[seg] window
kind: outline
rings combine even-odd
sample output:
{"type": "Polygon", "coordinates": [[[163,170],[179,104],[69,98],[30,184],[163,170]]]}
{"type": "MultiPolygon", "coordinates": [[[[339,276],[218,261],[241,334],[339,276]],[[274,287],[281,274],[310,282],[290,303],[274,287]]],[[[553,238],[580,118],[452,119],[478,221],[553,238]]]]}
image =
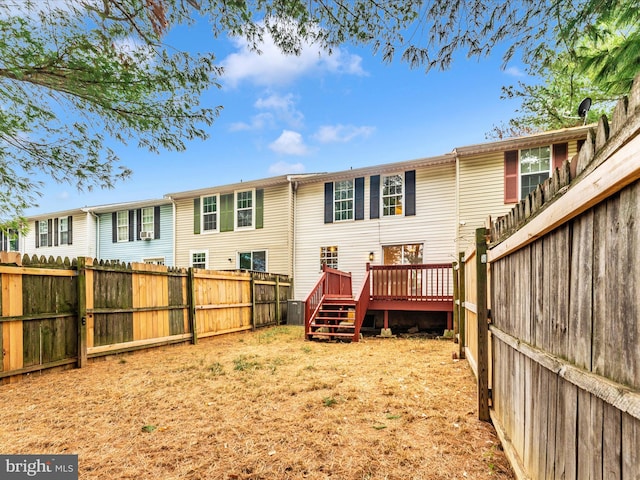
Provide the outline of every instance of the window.
{"type": "Polygon", "coordinates": [[[524,198],[540,184],[544,182],[550,176],[551,168],[551,150],[549,146],[544,146],[520,150],[520,198],[524,198]]]}
{"type": "Polygon", "coordinates": [[[254,251],[250,252],[244,252],[238,253],[238,265],[240,269],[247,270],[266,272],[266,251],[254,251]]]}
{"type": "Polygon", "coordinates": [[[38,231],[39,241],[39,245],[44,247],[49,245],[49,239],[48,222],[46,221],[40,221],[39,224],[38,231]]]}
{"type": "Polygon", "coordinates": [[[117,242],[125,242],[129,241],[129,211],[117,211],[117,242]]]}
{"type": "Polygon", "coordinates": [[[147,232],[154,233],[154,207],[148,207],[142,208],[141,217],[141,231],[147,232]]]}
{"type": "Polygon", "coordinates": [[[321,247],[320,256],[320,263],[321,267],[325,265],[330,268],[338,269],[338,246],[330,246],[328,247],[321,247]]]}
{"type": "Polygon", "coordinates": [[[215,194],[214,196],[204,197],[202,199],[202,230],[205,232],[209,231],[209,232],[218,230],[218,198],[215,194]]]}
{"type": "Polygon", "coordinates": [[[143,263],[157,265],[165,265],[165,258],[163,257],[160,257],[156,258],[147,258],[143,259],[143,263]]]}
{"type": "Polygon", "coordinates": [[[382,193],[383,216],[394,216],[403,214],[403,175],[383,176],[382,193]]]}
{"type": "Polygon", "coordinates": [[[236,192],[236,228],[246,228],[253,227],[253,210],[254,206],[253,201],[253,191],[236,192]]]}
{"type": "Polygon", "coordinates": [[[416,264],[423,264],[423,246],[422,242],[417,244],[409,244],[399,245],[383,246],[383,261],[385,265],[416,264]]]}
{"type": "Polygon", "coordinates": [[[8,241],[8,251],[13,252],[17,252],[19,249],[19,241],[18,243],[19,236],[17,231],[13,230],[10,229],[5,235],[7,235],[8,241]]]}
{"type": "Polygon", "coordinates": [[[68,217],[58,218],[58,223],[59,245],[69,245],[69,226],[68,217]]]}
{"type": "Polygon", "coordinates": [[[190,266],[194,268],[205,269],[207,268],[207,251],[192,251],[190,254],[190,266]]]}
{"type": "Polygon", "coordinates": [[[17,252],[19,249],[18,241],[19,235],[17,231],[12,229],[0,230],[0,251],[17,252]]]}
{"type": "Polygon", "coordinates": [[[353,180],[346,180],[335,182],[334,189],[334,221],[353,220],[354,204],[354,185],[353,180]]]}

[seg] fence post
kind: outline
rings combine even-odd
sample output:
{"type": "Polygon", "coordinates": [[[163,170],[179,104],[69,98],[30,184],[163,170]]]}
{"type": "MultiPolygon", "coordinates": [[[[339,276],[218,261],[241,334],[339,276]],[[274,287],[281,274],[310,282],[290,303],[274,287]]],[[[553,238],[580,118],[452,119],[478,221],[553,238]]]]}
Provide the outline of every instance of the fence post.
{"type": "Polygon", "coordinates": [[[276,321],[276,325],[280,325],[281,323],[280,310],[281,310],[280,305],[280,288],[279,275],[276,275],[275,284],[275,299],[276,303],[275,308],[276,321]]]}
{"type": "Polygon", "coordinates": [[[460,300],[459,311],[460,332],[459,345],[459,358],[462,359],[466,358],[466,353],[465,349],[466,345],[466,311],[465,307],[466,291],[465,264],[464,252],[460,252],[458,265],[459,267],[458,275],[459,285],[459,296],[460,300]]]}
{"type": "Polygon", "coordinates": [[[452,264],[453,288],[453,322],[454,336],[457,331],[458,343],[460,342],[460,331],[459,314],[461,301],[459,293],[459,276],[458,263],[454,261],[452,264]]]}
{"type": "Polygon", "coordinates": [[[256,285],[255,283],[254,272],[251,272],[250,286],[251,292],[251,305],[252,313],[251,311],[252,325],[252,330],[255,331],[256,327],[256,298],[255,291],[256,285]]]}
{"type": "Polygon", "coordinates": [[[479,419],[483,421],[490,421],[489,408],[488,367],[488,322],[487,299],[487,256],[486,227],[476,229],[476,261],[477,283],[477,298],[476,302],[477,310],[477,332],[478,344],[477,348],[478,394],[478,411],[479,419]]]}
{"type": "Polygon", "coordinates": [[[77,347],[77,367],[82,369],[87,363],[87,294],[86,261],[86,257],[78,257],[77,262],[77,307],[78,311],[77,326],[77,338],[78,342],[77,347]]]}
{"type": "Polygon", "coordinates": [[[193,266],[188,269],[187,286],[187,299],[189,307],[188,312],[188,320],[192,335],[192,339],[191,343],[196,346],[198,342],[197,329],[196,313],[195,296],[195,278],[193,266]]]}

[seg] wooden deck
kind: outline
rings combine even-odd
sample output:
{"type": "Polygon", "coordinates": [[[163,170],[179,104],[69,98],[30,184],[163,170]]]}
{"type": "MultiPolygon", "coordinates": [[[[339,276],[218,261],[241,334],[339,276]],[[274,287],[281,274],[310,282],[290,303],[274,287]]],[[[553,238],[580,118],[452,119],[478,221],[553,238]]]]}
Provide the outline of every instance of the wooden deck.
{"type": "Polygon", "coordinates": [[[341,337],[351,337],[353,341],[358,341],[363,321],[368,311],[384,311],[384,328],[388,329],[388,312],[395,311],[447,312],[447,328],[452,329],[453,295],[452,264],[392,265],[367,265],[367,274],[359,292],[355,296],[352,289],[351,274],[324,267],[322,276],[305,301],[305,334],[308,339],[319,336],[334,337],[337,330],[330,327],[340,325],[340,321],[336,318],[334,324],[328,324],[326,304],[331,303],[334,309],[351,310],[355,308],[352,330],[341,329],[341,337]]]}

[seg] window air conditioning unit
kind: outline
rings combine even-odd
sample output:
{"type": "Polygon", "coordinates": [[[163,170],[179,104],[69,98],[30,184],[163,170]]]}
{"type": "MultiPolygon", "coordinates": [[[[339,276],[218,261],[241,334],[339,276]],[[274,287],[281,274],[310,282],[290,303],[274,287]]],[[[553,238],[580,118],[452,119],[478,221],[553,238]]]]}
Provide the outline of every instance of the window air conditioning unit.
{"type": "Polygon", "coordinates": [[[141,231],[140,234],[140,239],[143,240],[149,240],[153,239],[153,232],[145,231],[141,231]]]}

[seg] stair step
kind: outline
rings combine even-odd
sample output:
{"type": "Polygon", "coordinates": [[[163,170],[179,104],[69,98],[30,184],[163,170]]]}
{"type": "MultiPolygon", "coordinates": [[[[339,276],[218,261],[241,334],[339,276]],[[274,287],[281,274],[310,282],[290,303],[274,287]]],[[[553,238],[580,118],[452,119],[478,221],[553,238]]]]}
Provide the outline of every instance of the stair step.
{"type": "Polygon", "coordinates": [[[312,332],[308,334],[309,339],[310,338],[323,336],[326,337],[337,337],[352,338],[354,335],[354,333],[342,332],[342,333],[320,332],[312,332]]]}
{"type": "Polygon", "coordinates": [[[342,329],[355,329],[355,325],[353,323],[341,324],[331,324],[314,322],[310,325],[312,329],[313,328],[321,328],[342,329]]]}

